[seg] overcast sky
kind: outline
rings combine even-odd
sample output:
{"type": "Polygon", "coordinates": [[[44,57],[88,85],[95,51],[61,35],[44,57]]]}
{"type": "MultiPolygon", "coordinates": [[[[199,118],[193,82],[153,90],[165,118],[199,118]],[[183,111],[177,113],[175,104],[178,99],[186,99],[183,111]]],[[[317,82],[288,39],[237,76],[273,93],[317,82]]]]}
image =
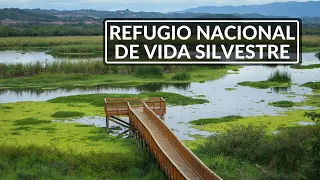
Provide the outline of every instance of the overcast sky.
{"type": "MultiPolygon", "coordinates": [[[[235,0],[65,0],[67,1],[61,0],[0,0],[0,8],[33,8],[50,9],[69,10],[84,9],[107,10],[119,10],[128,9],[132,11],[148,11],[167,12],[183,10],[189,8],[197,7],[202,6],[218,6],[231,5],[235,6],[238,5],[261,4],[276,2],[273,0],[241,0],[243,1],[235,0]]],[[[277,0],[277,2],[284,2],[289,0],[277,0]]],[[[298,1],[307,1],[305,0],[295,0],[298,1]]]]}

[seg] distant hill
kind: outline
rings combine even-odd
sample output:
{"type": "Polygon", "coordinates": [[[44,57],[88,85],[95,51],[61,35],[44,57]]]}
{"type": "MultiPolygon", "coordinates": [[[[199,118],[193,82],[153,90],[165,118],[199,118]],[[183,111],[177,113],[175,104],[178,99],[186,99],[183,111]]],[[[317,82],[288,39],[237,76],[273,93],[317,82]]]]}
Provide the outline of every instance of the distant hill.
{"type": "MultiPolygon", "coordinates": [[[[173,18],[210,18],[214,19],[231,18],[277,18],[290,17],[287,15],[261,15],[262,11],[258,13],[232,13],[228,14],[224,13],[217,13],[191,12],[162,13],[158,12],[134,12],[129,10],[107,11],[101,11],[85,9],[83,10],[66,10],[62,11],[56,10],[30,9],[26,9],[7,8],[3,9],[0,9],[0,25],[34,25],[40,24],[63,25],[101,25],[104,18],[173,18]]],[[[300,16],[304,24],[313,24],[320,25],[320,15],[318,17],[314,17],[300,16]]],[[[320,7],[318,12],[316,12],[320,14],[320,7]]],[[[309,9],[304,12],[310,12],[309,9]]],[[[320,2],[316,3],[320,4],[320,2]]]]}
{"type": "Polygon", "coordinates": [[[305,16],[314,17],[320,17],[320,1],[314,1],[300,2],[290,1],[288,2],[276,2],[267,4],[257,5],[230,6],[203,6],[195,8],[188,9],[180,12],[206,13],[219,14],[248,14],[255,13],[263,15],[272,16],[280,16],[301,17],[305,16]]]}
{"type": "Polygon", "coordinates": [[[40,14],[29,11],[27,11],[15,8],[7,8],[3,9],[0,9],[0,20],[9,20],[28,21],[51,21],[58,20],[59,18],[55,16],[52,15],[40,14]]]}

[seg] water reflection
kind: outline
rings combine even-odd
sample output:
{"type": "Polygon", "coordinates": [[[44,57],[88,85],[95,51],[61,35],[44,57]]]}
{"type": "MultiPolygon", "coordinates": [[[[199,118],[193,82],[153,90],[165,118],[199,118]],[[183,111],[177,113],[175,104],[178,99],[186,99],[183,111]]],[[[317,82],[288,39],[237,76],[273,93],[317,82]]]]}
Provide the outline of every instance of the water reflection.
{"type": "Polygon", "coordinates": [[[190,87],[190,83],[178,83],[168,84],[154,83],[152,84],[145,85],[134,87],[114,87],[106,85],[102,85],[91,87],[68,87],[56,89],[39,89],[35,88],[31,89],[0,89],[0,103],[12,102],[27,101],[43,101],[51,99],[56,97],[65,96],[84,94],[106,93],[129,94],[136,94],[142,92],[153,92],[164,91],[168,89],[172,89],[178,91],[185,91],[190,87]]]}
{"type": "Polygon", "coordinates": [[[190,88],[190,83],[175,83],[169,84],[155,83],[151,83],[153,84],[149,84],[136,87],[137,90],[141,92],[153,92],[162,91],[164,89],[168,89],[169,87],[173,87],[179,90],[183,90],[184,91],[190,88]]]}
{"type": "Polygon", "coordinates": [[[287,87],[275,87],[271,88],[271,92],[274,93],[278,93],[276,94],[281,93],[287,93],[291,91],[291,86],[287,87]]]}

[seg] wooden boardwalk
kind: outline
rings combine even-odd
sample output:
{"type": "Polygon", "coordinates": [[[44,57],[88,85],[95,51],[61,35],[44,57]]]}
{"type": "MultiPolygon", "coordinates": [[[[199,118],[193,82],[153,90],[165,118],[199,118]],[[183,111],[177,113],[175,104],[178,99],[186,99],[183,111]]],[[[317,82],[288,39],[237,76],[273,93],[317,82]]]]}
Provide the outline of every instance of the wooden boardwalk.
{"type": "Polygon", "coordinates": [[[164,123],[157,115],[163,116],[166,113],[165,100],[161,98],[153,98],[145,101],[134,99],[105,99],[105,109],[107,120],[112,116],[116,115],[119,116],[129,116],[130,121],[129,125],[134,136],[139,136],[142,140],[147,149],[151,152],[161,168],[165,172],[169,179],[174,179],[181,180],[179,179],[202,180],[217,180],[221,179],[218,175],[213,172],[184,145],[164,123]]]}

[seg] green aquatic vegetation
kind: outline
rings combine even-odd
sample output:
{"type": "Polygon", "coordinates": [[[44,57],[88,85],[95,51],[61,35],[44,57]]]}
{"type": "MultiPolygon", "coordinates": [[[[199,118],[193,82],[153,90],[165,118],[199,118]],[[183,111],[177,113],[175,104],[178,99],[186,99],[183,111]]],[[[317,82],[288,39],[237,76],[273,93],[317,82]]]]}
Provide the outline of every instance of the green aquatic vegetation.
{"type": "Polygon", "coordinates": [[[282,83],[290,83],[292,81],[291,76],[288,72],[282,72],[279,70],[275,70],[277,71],[270,73],[272,74],[268,77],[268,81],[282,83]]]}
{"type": "Polygon", "coordinates": [[[50,123],[50,121],[44,121],[37,118],[29,117],[31,118],[27,118],[19,120],[15,120],[14,125],[18,126],[31,125],[35,125],[39,124],[50,123]]]}
{"type": "Polygon", "coordinates": [[[33,128],[32,127],[26,126],[23,126],[19,127],[12,129],[14,131],[29,131],[33,128]]]}
{"type": "Polygon", "coordinates": [[[84,116],[85,113],[73,111],[60,111],[53,113],[51,116],[54,118],[62,118],[75,117],[79,117],[84,116]]]}
{"type": "MultiPolygon", "coordinates": [[[[198,125],[193,125],[193,127],[202,130],[212,132],[225,132],[228,127],[235,124],[244,125],[246,126],[250,124],[256,126],[258,126],[265,125],[267,129],[268,133],[270,133],[281,128],[288,127],[292,127],[299,126],[294,122],[303,121],[308,122],[312,122],[312,120],[304,116],[305,111],[303,110],[292,110],[277,116],[270,116],[266,115],[258,116],[252,116],[244,117],[235,121],[225,122],[221,122],[212,124],[198,125]]],[[[319,109],[314,112],[320,113],[320,109],[319,109]]]]}
{"type": "Polygon", "coordinates": [[[312,64],[308,65],[294,65],[290,66],[290,68],[297,69],[311,69],[320,68],[320,64],[312,64]]]}
{"type": "Polygon", "coordinates": [[[316,82],[308,82],[302,85],[303,86],[311,88],[314,90],[319,90],[320,88],[320,81],[316,82]]]}
{"type": "Polygon", "coordinates": [[[144,93],[136,94],[95,94],[77,95],[64,97],[60,97],[49,100],[48,101],[48,102],[55,103],[88,103],[94,106],[101,107],[105,106],[104,105],[104,98],[134,98],[147,99],[150,97],[163,97],[166,101],[168,105],[176,106],[178,105],[182,105],[203,104],[208,102],[208,101],[204,99],[191,98],[191,97],[184,96],[179,94],[163,92],[142,92],[144,93]]]}
{"type": "Polygon", "coordinates": [[[236,83],[239,85],[243,86],[247,86],[255,88],[265,89],[273,87],[289,87],[291,84],[291,75],[287,72],[281,72],[278,70],[274,71],[276,72],[272,72],[267,81],[260,81],[252,82],[248,81],[236,83]]]}
{"type": "Polygon", "coordinates": [[[275,101],[277,102],[273,102],[267,103],[272,106],[286,108],[295,106],[295,103],[291,101],[275,101]]]}
{"type": "MultiPolygon", "coordinates": [[[[163,77],[156,77],[152,76],[148,77],[140,77],[134,75],[134,66],[101,66],[101,62],[99,61],[96,63],[91,64],[87,67],[85,62],[81,62],[79,66],[72,65],[72,63],[66,67],[58,68],[60,67],[52,67],[52,72],[48,66],[48,72],[38,71],[31,67],[26,71],[22,71],[22,69],[15,70],[13,71],[18,73],[13,73],[7,68],[2,69],[0,64],[0,72],[5,76],[9,76],[8,78],[0,78],[0,88],[5,89],[11,88],[12,89],[49,89],[64,88],[87,87],[101,86],[126,87],[139,86],[154,83],[179,83],[183,82],[186,83],[203,81],[204,82],[210,80],[218,79],[228,74],[228,70],[236,66],[227,66],[222,69],[211,69],[208,67],[203,66],[192,67],[188,66],[180,68],[190,68],[190,79],[181,81],[182,80],[172,80],[173,73],[169,72],[164,73],[163,77]],[[20,76],[25,73],[26,77],[18,77],[12,78],[11,76],[20,76]],[[34,72],[39,73],[31,76],[27,74],[34,74],[34,72]],[[64,73],[65,70],[68,73],[64,73]]],[[[175,71],[179,67],[171,68],[171,71],[175,71]]],[[[168,68],[163,65],[164,70],[168,68]]]]}
{"type": "Polygon", "coordinates": [[[231,91],[236,90],[236,88],[225,88],[226,91],[231,91]]]}
{"type": "Polygon", "coordinates": [[[273,87],[288,87],[292,84],[288,83],[277,82],[267,81],[258,81],[254,82],[247,81],[243,82],[240,82],[236,84],[243,86],[248,86],[254,88],[265,89],[273,87]]]}
{"type": "Polygon", "coordinates": [[[187,72],[179,72],[177,73],[176,73],[173,75],[171,79],[176,80],[186,80],[190,79],[190,74],[187,72]]]}
{"type": "Polygon", "coordinates": [[[236,115],[229,115],[231,116],[226,116],[219,118],[212,118],[200,119],[192,121],[190,121],[191,124],[196,125],[200,125],[213,124],[223,122],[227,122],[236,121],[243,118],[242,116],[236,115]]]}
{"type": "Polygon", "coordinates": [[[7,110],[13,109],[13,107],[0,104],[0,109],[7,110]]]}
{"type": "Polygon", "coordinates": [[[296,104],[300,106],[309,106],[320,107],[320,96],[319,94],[315,94],[313,95],[304,95],[308,98],[305,101],[297,103],[296,104]]]}
{"type": "Polygon", "coordinates": [[[1,168],[0,179],[14,179],[19,176],[24,179],[30,177],[37,179],[47,178],[60,179],[77,179],[81,178],[92,179],[163,179],[162,172],[156,168],[151,160],[145,154],[145,150],[137,146],[134,139],[128,138],[115,137],[106,133],[105,128],[69,123],[57,122],[53,122],[51,115],[58,110],[67,110],[77,112],[84,112],[86,116],[104,116],[104,111],[99,107],[92,106],[86,103],[75,103],[80,105],[78,106],[70,107],[65,103],[33,102],[21,102],[17,103],[9,103],[3,105],[14,107],[9,111],[4,109],[0,109],[0,167],[1,168]],[[101,161],[96,160],[101,158],[101,161]]]}

